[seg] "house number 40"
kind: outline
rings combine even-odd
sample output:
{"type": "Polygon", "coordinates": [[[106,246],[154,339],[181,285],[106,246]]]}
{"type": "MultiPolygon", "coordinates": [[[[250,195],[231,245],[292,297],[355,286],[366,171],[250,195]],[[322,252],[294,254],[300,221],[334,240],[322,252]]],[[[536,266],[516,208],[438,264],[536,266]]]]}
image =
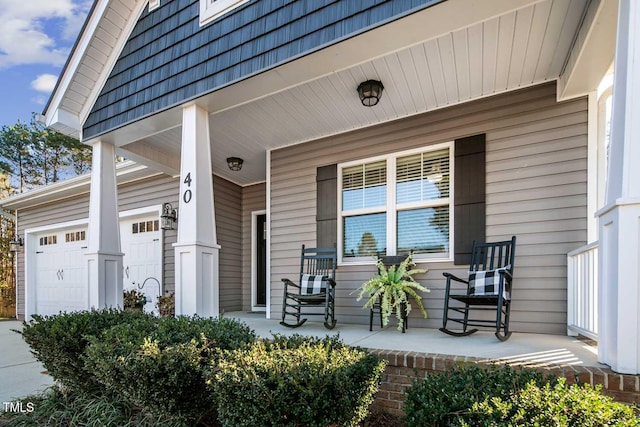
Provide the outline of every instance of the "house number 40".
{"type": "Polygon", "coordinates": [[[183,195],[183,199],[184,203],[188,203],[191,201],[192,197],[192,192],[190,188],[192,180],[191,175],[192,174],[188,173],[185,178],[183,182],[183,183],[187,185],[188,188],[184,191],[183,195]]]}

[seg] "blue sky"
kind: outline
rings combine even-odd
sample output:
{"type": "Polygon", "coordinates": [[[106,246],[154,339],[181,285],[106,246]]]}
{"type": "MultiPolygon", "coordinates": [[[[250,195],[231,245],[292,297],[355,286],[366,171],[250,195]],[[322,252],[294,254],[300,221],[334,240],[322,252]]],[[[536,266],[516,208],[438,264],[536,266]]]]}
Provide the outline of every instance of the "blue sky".
{"type": "Polygon", "coordinates": [[[92,4],[92,0],[0,0],[0,126],[14,124],[19,120],[26,122],[30,121],[33,112],[41,113],[45,105],[92,4]]]}

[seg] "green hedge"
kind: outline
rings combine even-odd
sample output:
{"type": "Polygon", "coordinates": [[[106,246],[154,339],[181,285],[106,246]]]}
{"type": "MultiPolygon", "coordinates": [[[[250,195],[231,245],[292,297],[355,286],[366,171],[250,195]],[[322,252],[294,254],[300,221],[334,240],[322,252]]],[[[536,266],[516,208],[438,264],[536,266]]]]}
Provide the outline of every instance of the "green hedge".
{"type": "Polygon", "coordinates": [[[633,409],[623,404],[615,402],[610,398],[602,395],[599,388],[594,389],[588,385],[576,384],[567,387],[565,378],[561,378],[554,384],[548,384],[540,386],[532,382],[527,385],[521,392],[513,394],[507,398],[495,397],[473,405],[472,410],[476,417],[474,424],[468,424],[500,427],[521,426],[525,427],[532,426],[585,427],[614,426],[623,427],[639,426],[640,422],[634,413],[633,409]]]}
{"type": "Polygon", "coordinates": [[[541,373],[531,370],[515,370],[507,366],[499,368],[495,366],[484,368],[473,365],[465,368],[455,368],[446,372],[429,375],[425,378],[415,380],[412,387],[408,388],[405,392],[406,399],[404,405],[404,410],[406,414],[407,427],[439,426],[457,426],[466,422],[472,425],[484,425],[475,418],[484,418],[470,411],[474,403],[483,401],[488,398],[497,398],[508,399],[511,394],[522,389],[531,381],[540,385],[544,384],[548,381],[541,373]]]}
{"type": "Polygon", "coordinates": [[[57,315],[46,316],[34,315],[32,321],[24,322],[21,334],[37,360],[41,362],[53,378],[65,387],[90,392],[101,387],[95,380],[91,367],[85,369],[84,353],[90,336],[100,335],[103,331],[116,325],[150,321],[153,317],[140,312],[128,312],[112,309],[106,309],[68,313],[61,313],[57,315]]]}
{"type": "Polygon", "coordinates": [[[213,366],[209,382],[213,387],[218,405],[219,420],[225,426],[314,426],[325,427],[331,425],[354,426],[366,417],[368,407],[374,399],[385,364],[377,357],[362,350],[350,348],[340,342],[338,338],[317,339],[295,336],[291,338],[277,337],[272,341],[259,341],[249,349],[224,352],[223,356],[213,366]]]}
{"type": "Polygon", "coordinates": [[[181,317],[154,318],[152,322],[140,322],[118,325],[93,338],[86,352],[88,362],[93,369],[96,379],[108,390],[126,397],[133,403],[159,416],[171,417],[175,424],[191,425],[204,418],[215,418],[216,403],[210,388],[206,382],[205,371],[221,350],[230,350],[243,348],[256,339],[254,332],[241,322],[228,319],[212,319],[181,317]]]}

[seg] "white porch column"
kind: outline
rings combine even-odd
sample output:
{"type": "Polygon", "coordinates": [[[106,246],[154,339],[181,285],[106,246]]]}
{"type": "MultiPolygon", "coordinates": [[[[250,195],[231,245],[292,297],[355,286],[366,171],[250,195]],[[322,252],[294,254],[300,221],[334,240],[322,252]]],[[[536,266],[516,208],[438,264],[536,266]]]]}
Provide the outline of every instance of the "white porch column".
{"type": "Polygon", "coordinates": [[[123,258],[120,243],[117,190],[115,167],[115,147],[111,144],[99,141],[93,144],[88,233],[88,246],[86,256],[88,280],[88,299],[90,308],[123,307],[123,278],[122,274],[123,258]]]}
{"type": "Polygon", "coordinates": [[[210,142],[209,133],[208,112],[194,103],[183,108],[180,189],[180,196],[178,214],[178,236],[175,245],[176,315],[197,315],[205,317],[217,317],[219,313],[219,248],[216,237],[210,142]]]}
{"type": "Polygon", "coordinates": [[[640,3],[636,0],[620,0],[619,5],[616,54],[615,58],[610,152],[605,207],[598,212],[600,241],[599,262],[600,303],[598,357],[600,362],[608,364],[617,373],[640,374],[640,169],[638,163],[640,156],[640,3]]]}

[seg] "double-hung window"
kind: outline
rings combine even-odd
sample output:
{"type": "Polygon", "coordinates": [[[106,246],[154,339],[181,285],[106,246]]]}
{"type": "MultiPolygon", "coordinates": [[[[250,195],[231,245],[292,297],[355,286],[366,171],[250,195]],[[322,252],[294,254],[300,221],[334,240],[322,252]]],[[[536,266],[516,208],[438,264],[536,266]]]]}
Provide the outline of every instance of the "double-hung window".
{"type": "Polygon", "coordinates": [[[398,153],[380,158],[374,158],[339,165],[339,214],[339,234],[341,262],[369,262],[379,255],[401,255],[413,251],[415,259],[450,260],[452,256],[452,243],[453,187],[451,178],[453,159],[453,144],[447,143],[427,148],[398,153]]]}

